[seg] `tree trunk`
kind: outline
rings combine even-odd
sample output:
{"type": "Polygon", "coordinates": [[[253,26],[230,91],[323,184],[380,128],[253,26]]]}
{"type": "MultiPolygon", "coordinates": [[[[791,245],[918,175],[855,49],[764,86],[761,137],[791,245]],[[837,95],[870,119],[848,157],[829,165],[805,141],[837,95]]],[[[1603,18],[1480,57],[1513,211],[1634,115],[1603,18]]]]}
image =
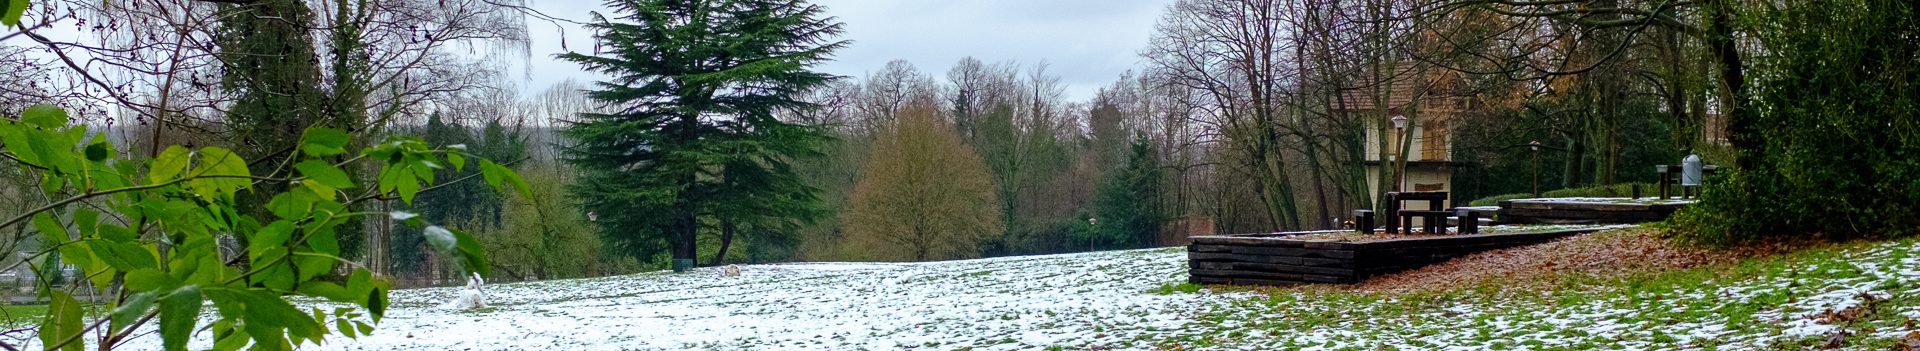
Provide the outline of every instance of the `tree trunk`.
{"type": "Polygon", "coordinates": [[[1734,40],[1732,0],[1709,0],[1708,5],[1710,23],[1706,36],[1706,40],[1719,66],[1719,79],[1723,89],[1722,100],[1727,105],[1725,119],[1727,126],[1726,131],[1730,143],[1736,151],[1736,163],[1740,169],[1754,169],[1757,165],[1761,138],[1750,114],[1748,97],[1745,91],[1743,65],[1737,45],[1734,40]]]}
{"type": "Polygon", "coordinates": [[[712,260],[709,264],[711,266],[717,266],[723,263],[735,234],[737,227],[733,221],[725,219],[721,219],[721,232],[720,245],[712,260]]]}
{"type": "Polygon", "coordinates": [[[1566,170],[1563,176],[1563,188],[1574,188],[1580,186],[1580,180],[1584,178],[1584,166],[1586,149],[1586,145],[1582,137],[1569,137],[1569,144],[1566,154],[1566,170]]]}

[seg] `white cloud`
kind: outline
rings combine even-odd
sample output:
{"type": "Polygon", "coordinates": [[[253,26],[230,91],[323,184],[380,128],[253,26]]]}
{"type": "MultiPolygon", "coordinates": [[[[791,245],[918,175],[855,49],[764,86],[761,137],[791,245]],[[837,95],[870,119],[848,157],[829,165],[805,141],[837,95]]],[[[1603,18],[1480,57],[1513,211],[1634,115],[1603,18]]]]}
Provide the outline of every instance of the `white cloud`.
{"type": "MultiPolygon", "coordinates": [[[[829,73],[859,77],[877,70],[893,59],[909,60],[921,70],[939,77],[955,62],[969,55],[988,62],[1015,61],[1026,67],[1043,60],[1051,65],[1049,71],[1061,76],[1070,99],[1089,99],[1098,87],[1111,82],[1124,72],[1138,67],[1138,51],[1146,45],[1160,12],[1172,0],[1115,1],[1111,0],[1071,0],[1049,1],[1007,0],[949,1],[913,0],[817,0],[847,27],[842,39],[853,41],[852,45],[836,54],[833,61],[819,67],[829,73]]],[[[530,20],[529,28],[533,41],[529,81],[522,83],[528,92],[536,92],[567,78],[588,82],[601,77],[581,71],[576,64],[552,59],[552,55],[561,52],[562,33],[549,23],[530,20]]],[[[606,11],[598,0],[541,1],[531,7],[551,15],[583,22],[590,18],[589,11],[606,11]]],[[[584,52],[592,50],[591,34],[572,25],[564,25],[566,48],[584,52]]]]}

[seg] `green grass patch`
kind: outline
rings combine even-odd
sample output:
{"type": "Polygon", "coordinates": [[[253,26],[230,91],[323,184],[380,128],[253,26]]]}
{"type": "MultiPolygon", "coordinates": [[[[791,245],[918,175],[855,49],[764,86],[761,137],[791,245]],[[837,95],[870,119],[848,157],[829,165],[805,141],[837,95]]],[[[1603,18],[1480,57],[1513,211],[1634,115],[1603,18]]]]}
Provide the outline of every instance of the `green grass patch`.
{"type": "MultiPolygon", "coordinates": [[[[1913,278],[1889,274],[1911,256],[1920,242],[1910,238],[1891,242],[1830,244],[1778,255],[1743,259],[1735,263],[1617,277],[1557,277],[1561,280],[1544,288],[1514,289],[1493,283],[1442,290],[1384,293],[1309,288],[1253,290],[1266,296],[1221,303],[1198,316],[1204,326],[1189,332],[1220,337],[1209,344],[1234,345],[1262,342],[1256,335],[1297,337],[1330,350],[1358,345],[1367,349],[1384,340],[1405,347],[1462,347],[1482,349],[1641,349],[1667,346],[1710,347],[1740,345],[1745,347],[1803,349],[1824,338],[1769,338],[1784,332],[1784,321],[1804,320],[1817,312],[1805,302],[1832,291],[1859,288],[1862,279],[1874,279],[1866,287],[1882,296],[1872,310],[1846,326],[1855,333],[1845,341],[1845,346],[1884,350],[1895,341],[1882,331],[1912,329],[1905,312],[1920,306],[1920,283],[1913,278]],[[1315,336],[1352,335],[1339,340],[1315,340],[1315,336]]],[[[1154,291],[1171,291],[1179,286],[1170,283],[1154,291]]],[[[1193,338],[1170,338],[1167,342],[1182,344],[1193,338]]]]}
{"type": "MultiPolygon", "coordinates": [[[[1588,187],[1561,189],[1542,192],[1541,197],[1551,198],[1560,197],[1628,197],[1632,195],[1632,188],[1633,184],[1639,184],[1643,192],[1643,196],[1657,194],[1658,189],[1654,185],[1642,183],[1622,183],[1618,184],[1588,187]]],[[[1493,206],[1498,205],[1498,201],[1536,197],[1529,193],[1517,193],[1485,197],[1471,201],[1470,206],[1493,206]]]]}
{"type": "Polygon", "coordinates": [[[1195,293],[1205,287],[1201,285],[1190,283],[1180,283],[1176,284],[1171,283],[1165,284],[1158,287],[1148,290],[1149,293],[1163,295],[1168,295],[1178,293],[1195,293]]]}
{"type": "Polygon", "coordinates": [[[47,314],[48,306],[44,304],[26,304],[22,305],[0,305],[0,324],[17,325],[35,323],[47,314]]]}

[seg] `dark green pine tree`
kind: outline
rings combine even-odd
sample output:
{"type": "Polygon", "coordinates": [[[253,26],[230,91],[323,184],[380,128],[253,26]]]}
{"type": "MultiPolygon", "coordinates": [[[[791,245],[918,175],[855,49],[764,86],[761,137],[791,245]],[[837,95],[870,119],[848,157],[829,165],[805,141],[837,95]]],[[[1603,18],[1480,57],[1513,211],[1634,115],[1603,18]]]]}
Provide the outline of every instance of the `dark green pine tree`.
{"type": "MultiPolygon", "coordinates": [[[[227,145],[246,159],[259,161],[250,165],[252,175],[282,177],[291,173],[291,162],[282,162],[295,151],[295,144],[308,125],[325,123],[332,114],[327,112],[328,96],[324,89],[311,30],[314,15],[305,2],[298,0],[264,0],[242,5],[221,5],[221,20],[216,32],[222,66],[221,88],[237,94],[225,117],[231,131],[225,134],[227,145]]],[[[236,200],[244,204],[241,208],[263,218],[272,218],[266,206],[270,194],[278,194],[287,189],[285,183],[261,182],[251,191],[238,194],[236,200]]],[[[342,253],[351,256],[361,251],[363,240],[358,224],[337,227],[342,253]]]]}
{"type": "Polygon", "coordinates": [[[736,228],[791,229],[789,224],[809,220],[818,214],[816,191],[799,180],[788,162],[815,153],[824,131],[778,120],[776,112],[816,107],[799,99],[800,94],[839,77],[810,70],[847,42],[834,40],[843,26],[823,14],[824,8],[798,0],[614,0],[606,3],[620,15],[611,19],[596,13],[591,27],[605,55],[569,53],[558,56],[613,78],[599,83],[587,96],[608,106],[610,113],[582,113],[564,132],[574,143],[564,148],[567,161],[582,170],[578,183],[570,189],[596,217],[610,250],[646,261],[669,255],[676,270],[692,266],[702,230],[719,229],[724,242],[736,228]]]}
{"type": "Polygon", "coordinates": [[[1158,207],[1165,175],[1159,163],[1153,143],[1143,134],[1136,134],[1128,154],[1124,168],[1118,168],[1100,185],[1095,201],[1097,223],[1094,229],[1092,240],[1099,242],[1099,248],[1135,248],[1153,245],[1165,219],[1158,207]]]}

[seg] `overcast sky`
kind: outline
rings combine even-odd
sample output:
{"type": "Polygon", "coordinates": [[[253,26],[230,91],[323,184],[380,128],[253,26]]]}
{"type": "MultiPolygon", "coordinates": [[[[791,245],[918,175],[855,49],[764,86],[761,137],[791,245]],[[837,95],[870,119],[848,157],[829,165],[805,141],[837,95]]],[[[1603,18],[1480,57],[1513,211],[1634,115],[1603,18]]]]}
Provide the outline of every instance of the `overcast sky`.
{"type": "MultiPolygon", "coordinates": [[[[986,62],[1014,61],[1025,67],[1043,61],[1050,64],[1049,71],[1061,76],[1069,99],[1089,99],[1099,87],[1115,80],[1121,73],[1138,67],[1140,49],[1145,47],[1159,13],[1173,0],[815,0],[847,26],[842,38],[853,43],[820,68],[831,74],[862,77],[895,59],[906,59],[922,71],[941,78],[949,67],[963,57],[972,56],[986,62]]],[[[527,92],[536,92],[569,77],[585,83],[602,78],[579,70],[575,64],[551,59],[553,54],[563,52],[561,31],[546,22],[529,20],[529,29],[533,40],[528,80],[521,83],[527,92]]],[[[534,8],[550,15],[580,21],[590,19],[589,11],[606,11],[601,0],[557,0],[531,2],[534,8]]],[[[566,49],[591,51],[591,34],[568,25],[565,31],[566,49]]]]}

